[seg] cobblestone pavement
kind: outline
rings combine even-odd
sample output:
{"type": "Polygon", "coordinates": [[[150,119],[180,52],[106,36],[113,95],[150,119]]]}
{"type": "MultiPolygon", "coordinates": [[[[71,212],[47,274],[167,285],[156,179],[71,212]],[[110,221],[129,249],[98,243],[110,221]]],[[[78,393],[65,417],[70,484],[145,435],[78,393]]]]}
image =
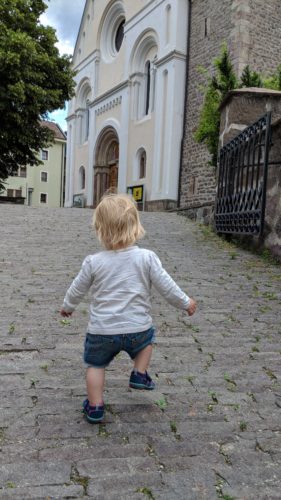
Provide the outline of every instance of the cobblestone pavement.
{"type": "Polygon", "coordinates": [[[163,263],[182,288],[198,299],[198,313],[191,318],[170,306],[155,292],[153,309],[158,336],[150,371],[157,384],[157,390],[148,393],[130,390],[127,385],[131,364],[126,354],[119,356],[108,369],[105,394],[107,406],[106,423],[94,426],[88,424],[81,413],[81,404],[85,396],[84,369],[82,358],[83,340],[87,322],[87,300],[81,304],[71,320],[62,320],[58,313],[66,289],[79,269],[84,256],[95,251],[98,245],[90,228],[92,211],[76,209],[34,209],[26,207],[1,205],[0,209],[1,225],[0,260],[1,296],[1,346],[0,499],[37,499],[89,498],[97,500],[154,500],[281,499],[281,493],[281,307],[281,269],[245,251],[234,248],[193,223],[175,214],[145,213],[142,217],[148,234],[141,244],[157,251],[163,263]]]}

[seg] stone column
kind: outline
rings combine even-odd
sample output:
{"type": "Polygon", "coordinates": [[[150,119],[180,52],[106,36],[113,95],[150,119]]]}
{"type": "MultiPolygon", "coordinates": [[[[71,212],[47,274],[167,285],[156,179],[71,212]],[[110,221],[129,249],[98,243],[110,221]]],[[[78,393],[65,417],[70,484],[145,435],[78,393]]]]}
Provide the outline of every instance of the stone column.
{"type": "Polygon", "coordinates": [[[86,206],[93,206],[94,192],[94,146],[95,148],[94,140],[96,132],[96,114],[94,108],[90,106],[89,111],[89,125],[88,148],[88,164],[87,168],[86,189],[87,187],[86,196],[86,206]]]}
{"type": "Polygon", "coordinates": [[[251,13],[250,0],[233,0],[231,8],[232,14],[233,26],[234,26],[230,34],[230,40],[233,51],[233,59],[234,67],[238,75],[241,76],[243,69],[249,62],[249,55],[251,43],[251,13]]]}
{"type": "Polygon", "coordinates": [[[126,192],[127,180],[127,172],[128,150],[128,141],[129,119],[129,112],[130,94],[130,90],[128,86],[123,92],[122,96],[121,105],[121,115],[119,143],[119,159],[118,182],[118,188],[119,192],[126,192]]]}
{"type": "Polygon", "coordinates": [[[67,143],[66,166],[65,191],[65,207],[72,207],[73,203],[73,198],[74,168],[75,146],[75,117],[74,115],[69,119],[68,124],[67,143]]]}

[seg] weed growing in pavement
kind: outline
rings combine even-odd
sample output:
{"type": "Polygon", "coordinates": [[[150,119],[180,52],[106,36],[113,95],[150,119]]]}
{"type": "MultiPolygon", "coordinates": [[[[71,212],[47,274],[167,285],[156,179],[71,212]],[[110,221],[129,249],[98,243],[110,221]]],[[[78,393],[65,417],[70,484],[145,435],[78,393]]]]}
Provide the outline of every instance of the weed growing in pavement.
{"type": "Polygon", "coordinates": [[[232,464],[231,460],[227,454],[224,450],[223,447],[225,445],[221,444],[219,449],[219,453],[223,456],[226,464],[228,465],[232,465],[232,464]]]}
{"type": "Polygon", "coordinates": [[[271,311],[272,309],[270,306],[266,305],[264,306],[260,306],[259,310],[261,313],[265,313],[271,311]]]}
{"type": "Polygon", "coordinates": [[[7,482],[6,484],[6,488],[11,489],[12,489],[16,488],[16,484],[15,484],[12,482],[7,482]]]}
{"type": "Polygon", "coordinates": [[[257,346],[253,346],[255,347],[252,347],[252,352],[260,352],[259,348],[257,346]]]}
{"type": "Polygon", "coordinates": [[[154,448],[149,444],[148,444],[146,449],[146,453],[147,452],[149,456],[156,456],[156,454],[154,448]]]}
{"type": "Polygon", "coordinates": [[[8,332],[9,334],[13,334],[15,330],[15,324],[13,323],[12,322],[9,326],[8,332]]]}
{"type": "Polygon", "coordinates": [[[236,390],[237,386],[236,382],[226,373],[224,374],[224,378],[227,383],[227,389],[232,392],[234,392],[236,390]]]}
{"type": "Polygon", "coordinates": [[[264,292],[263,291],[262,296],[265,298],[269,300],[278,300],[278,298],[274,292],[264,292]]]}
{"type": "Polygon", "coordinates": [[[272,380],[277,380],[277,379],[276,375],[272,372],[272,370],[266,367],[263,367],[263,369],[267,376],[272,380]]]}
{"type": "Polygon", "coordinates": [[[86,476],[81,476],[78,471],[75,467],[72,467],[72,469],[70,477],[71,481],[75,484],[82,486],[84,490],[84,495],[87,495],[87,490],[89,482],[89,478],[86,476]]]}
{"type": "Polygon", "coordinates": [[[0,445],[4,440],[4,432],[5,428],[0,428],[0,445]]]}
{"type": "Polygon", "coordinates": [[[226,494],[223,493],[223,487],[225,483],[226,482],[224,478],[217,473],[215,473],[217,477],[216,484],[216,493],[218,498],[224,500],[235,500],[235,498],[226,494]]]}
{"type": "Polygon", "coordinates": [[[210,391],[208,392],[210,396],[215,404],[218,404],[218,401],[216,393],[214,391],[210,391]]]}
{"type": "Polygon", "coordinates": [[[170,424],[170,428],[171,430],[174,434],[176,439],[179,440],[181,439],[181,437],[179,433],[178,435],[176,423],[175,421],[171,421],[170,424]]]}
{"type": "Polygon", "coordinates": [[[184,379],[188,380],[189,383],[193,386],[194,386],[194,383],[193,382],[195,378],[195,376],[191,375],[184,377],[184,379]]]}
{"type": "Polygon", "coordinates": [[[105,424],[99,424],[98,436],[101,437],[106,438],[110,437],[110,433],[106,430],[106,428],[105,424]]]}
{"type": "Polygon", "coordinates": [[[256,403],[257,401],[253,393],[252,392],[248,392],[247,394],[249,398],[250,397],[252,400],[252,401],[256,403]]]}
{"type": "Polygon", "coordinates": [[[241,431],[242,432],[243,432],[247,430],[247,422],[243,421],[241,421],[239,425],[239,427],[241,431]]]}
{"type": "Polygon", "coordinates": [[[141,493],[148,497],[151,500],[155,500],[155,498],[152,493],[152,492],[149,488],[145,487],[141,487],[136,490],[137,493],[141,493]]]}
{"type": "Polygon", "coordinates": [[[155,401],[155,403],[163,412],[164,410],[167,406],[167,401],[165,397],[161,398],[159,400],[155,401]]]}
{"type": "Polygon", "coordinates": [[[60,323],[65,326],[71,325],[71,321],[67,319],[62,319],[61,318],[60,323]]]}

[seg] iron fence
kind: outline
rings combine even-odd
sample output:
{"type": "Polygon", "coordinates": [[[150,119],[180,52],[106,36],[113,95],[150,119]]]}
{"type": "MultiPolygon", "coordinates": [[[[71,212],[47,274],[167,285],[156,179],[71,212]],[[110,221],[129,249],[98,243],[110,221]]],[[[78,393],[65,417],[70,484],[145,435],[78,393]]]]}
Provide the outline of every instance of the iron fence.
{"type": "Polygon", "coordinates": [[[217,233],[223,233],[261,235],[263,230],[265,210],[268,163],[268,157],[270,145],[271,113],[269,112],[247,128],[222,148],[219,155],[219,171],[215,215],[215,222],[217,233]]]}

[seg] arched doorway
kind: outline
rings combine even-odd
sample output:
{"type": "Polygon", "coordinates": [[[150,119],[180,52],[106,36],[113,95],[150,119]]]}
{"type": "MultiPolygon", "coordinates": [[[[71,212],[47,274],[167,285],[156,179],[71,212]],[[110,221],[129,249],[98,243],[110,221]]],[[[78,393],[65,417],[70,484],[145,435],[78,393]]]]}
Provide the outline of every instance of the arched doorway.
{"type": "Polygon", "coordinates": [[[119,140],[116,132],[112,127],[108,127],[102,131],[97,141],[95,158],[94,171],[94,207],[96,207],[105,192],[109,189],[117,189],[118,183],[119,148],[119,140]]]}

